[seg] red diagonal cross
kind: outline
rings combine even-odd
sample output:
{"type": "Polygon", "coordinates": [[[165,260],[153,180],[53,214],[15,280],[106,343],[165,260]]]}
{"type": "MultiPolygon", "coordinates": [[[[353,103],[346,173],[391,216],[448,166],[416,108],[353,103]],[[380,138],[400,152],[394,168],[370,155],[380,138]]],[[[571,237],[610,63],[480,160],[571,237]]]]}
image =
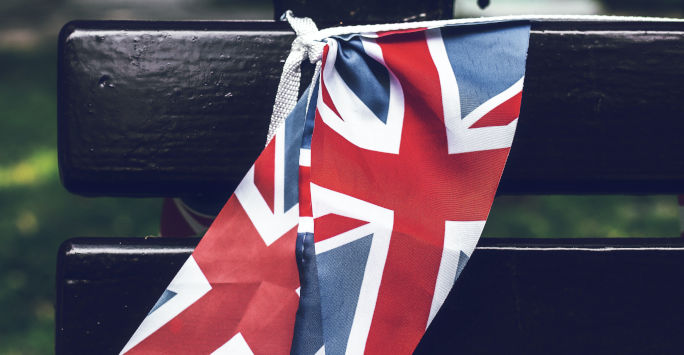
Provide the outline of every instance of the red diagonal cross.
{"type": "Polygon", "coordinates": [[[176,353],[181,354],[210,354],[240,332],[255,354],[272,354],[287,353],[292,340],[294,320],[299,298],[294,290],[300,285],[294,252],[296,227],[267,247],[235,197],[233,195],[192,255],[211,285],[212,289],[170,321],[133,348],[128,354],[176,353]]]}
{"type": "Polygon", "coordinates": [[[394,353],[411,353],[426,329],[444,243],[445,221],[481,221],[486,219],[508,154],[509,148],[449,155],[448,151],[439,78],[428,49],[424,31],[396,36],[385,36],[377,39],[387,66],[397,77],[403,90],[405,103],[404,122],[399,154],[390,154],[362,149],[352,144],[330,128],[317,114],[312,144],[312,183],[390,209],[394,211],[394,225],[373,320],[366,346],[367,353],[385,353],[389,348],[394,353]]]}

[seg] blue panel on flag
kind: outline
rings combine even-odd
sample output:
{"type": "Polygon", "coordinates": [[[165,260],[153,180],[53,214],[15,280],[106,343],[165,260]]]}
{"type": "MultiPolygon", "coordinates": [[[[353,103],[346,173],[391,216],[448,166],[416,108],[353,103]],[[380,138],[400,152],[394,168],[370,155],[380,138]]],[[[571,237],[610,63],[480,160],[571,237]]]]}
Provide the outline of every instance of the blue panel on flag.
{"type": "Polygon", "coordinates": [[[361,40],[357,37],[347,41],[339,41],[339,46],[335,68],[346,84],[383,123],[387,121],[389,95],[389,75],[386,68],[365,53],[361,40]]]}
{"type": "Polygon", "coordinates": [[[153,307],[149,312],[148,314],[152,313],[172,298],[177,295],[177,293],[166,289],[153,307]]]}
{"type": "Polygon", "coordinates": [[[334,329],[324,328],[326,353],[333,354],[343,354],[345,351],[355,312],[368,256],[372,242],[372,234],[345,245],[317,255],[321,296],[322,318],[335,325],[334,329]],[[340,273],[339,270],[346,270],[340,273]]]}
{"type": "MultiPolygon", "coordinates": [[[[306,118],[302,142],[302,148],[309,149],[311,148],[311,140],[313,132],[315,119],[316,105],[318,94],[319,83],[316,82],[311,95],[311,100],[308,108],[306,112],[306,118]]],[[[311,90],[311,86],[307,91],[311,90]]]]}
{"type": "Polygon", "coordinates": [[[307,355],[316,353],[324,344],[322,329],[321,308],[320,303],[319,290],[313,234],[309,233],[298,233],[297,238],[295,253],[298,265],[301,285],[300,292],[300,299],[296,317],[291,353],[307,355]]]}
{"type": "Polygon", "coordinates": [[[284,169],[285,173],[284,180],[284,186],[289,187],[284,190],[284,211],[288,210],[297,203],[299,198],[298,193],[299,159],[300,149],[306,116],[306,106],[308,95],[308,88],[297,103],[295,107],[283,123],[285,126],[285,164],[284,169]]]}
{"type": "Polygon", "coordinates": [[[465,267],[469,259],[468,255],[461,251],[460,251],[457,268],[456,277],[455,279],[459,279],[458,278],[465,267]]]}
{"type": "Polygon", "coordinates": [[[442,35],[450,62],[458,82],[462,117],[466,117],[471,112],[482,104],[511,86],[523,77],[529,36],[529,24],[503,28],[497,27],[477,33],[468,32],[463,34],[461,27],[442,27],[442,35]]]}

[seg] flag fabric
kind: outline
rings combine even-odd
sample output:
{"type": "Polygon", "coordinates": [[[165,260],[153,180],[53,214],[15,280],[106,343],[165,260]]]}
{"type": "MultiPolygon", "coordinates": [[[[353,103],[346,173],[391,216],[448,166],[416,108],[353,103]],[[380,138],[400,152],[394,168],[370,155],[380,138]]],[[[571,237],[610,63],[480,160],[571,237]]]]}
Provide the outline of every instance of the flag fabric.
{"type": "Polygon", "coordinates": [[[313,224],[313,235],[325,353],[383,353],[390,349],[396,353],[411,353],[439,309],[474,248],[484,226],[512,141],[519,112],[529,31],[527,24],[501,24],[482,27],[448,27],[350,36],[330,39],[324,52],[311,149],[310,183],[313,224]]]}
{"type": "Polygon", "coordinates": [[[319,39],[319,67],[313,84],[307,89],[217,217],[197,247],[124,348],[121,353],[308,354],[411,353],[440,308],[476,246],[488,215],[513,139],[520,108],[530,23],[489,21],[481,24],[428,23],[399,29],[362,27],[319,39]]]}
{"type": "Polygon", "coordinates": [[[304,115],[298,114],[301,108],[297,108],[266,147],[214,221],[196,248],[123,349],[121,353],[134,354],[173,353],[192,354],[221,354],[244,353],[275,354],[287,352],[292,341],[294,320],[298,304],[299,277],[295,255],[295,248],[299,215],[297,186],[300,147],[302,136],[304,115]]]}

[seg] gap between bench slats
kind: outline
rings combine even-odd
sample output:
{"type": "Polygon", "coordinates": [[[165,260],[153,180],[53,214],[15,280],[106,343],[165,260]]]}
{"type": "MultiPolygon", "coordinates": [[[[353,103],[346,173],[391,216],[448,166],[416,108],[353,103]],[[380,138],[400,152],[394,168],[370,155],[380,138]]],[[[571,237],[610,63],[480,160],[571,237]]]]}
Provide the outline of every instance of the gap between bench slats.
{"type": "MultiPolygon", "coordinates": [[[[263,146],[277,82],[293,36],[285,23],[265,22],[74,22],[65,26],[60,36],[58,110],[60,172],[65,186],[72,192],[84,195],[155,196],[228,196],[254,161],[263,146]]],[[[684,85],[684,23],[536,22],[532,26],[524,95],[518,130],[499,190],[499,194],[616,193],[641,194],[680,193],[684,188],[684,85]]]]}

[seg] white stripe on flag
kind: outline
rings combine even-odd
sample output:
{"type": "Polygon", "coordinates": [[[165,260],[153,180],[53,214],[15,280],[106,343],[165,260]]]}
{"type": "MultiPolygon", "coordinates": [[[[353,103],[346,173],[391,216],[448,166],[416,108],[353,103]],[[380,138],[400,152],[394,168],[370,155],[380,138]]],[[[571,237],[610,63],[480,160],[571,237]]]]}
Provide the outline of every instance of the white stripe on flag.
{"type": "Polygon", "coordinates": [[[252,355],[254,354],[244,338],[241,333],[237,333],[236,335],[223,345],[214,351],[211,355],[252,355]]]}
{"type": "Polygon", "coordinates": [[[448,295],[456,279],[459,261],[461,252],[470,257],[483,230],[486,221],[446,221],[445,226],[444,245],[432,302],[429,317],[426,328],[429,326],[448,295]]]}
{"type": "Polygon", "coordinates": [[[311,165],[311,149],[301,148],[300,150],[299,161],[299,165],[301,166],[310,167],[311,165]]]}
{"type": "Polygon", "coordinates": [[[155,332],[199,299],[212,288],[194,258],[190,256],[166,289],[177,294],[151,313],[147,315],[121,352],[122,355],[137,345],[142,341],[155,332]]]}
{"type": "Polygon", "coordinates": [[[300,216],[299,219],[298,233],[314,233],[314,226],[313,217],[300,216]]]}
{"type": "Polygon", "coordinates": [[[364,221],[369,221],[369,223],[334,237],[315,243],[315,249],[317,255],[342,245],[346,242],[350,242],[371,234],[373,235],[358,300],[347,343],[346,354],[360,354],[364,352],[379,293],[380,286],[388,253],[394,219],[393,211],[347,195],[324,188],[312,183],[311,187],[312,205],[314,219],[331,213],[364,221]]]}
{"type": "Polygon", "coordinates": [[[426,35],[429,51],[437,69],[439,77],[442,93],[444,112],[449,154],[456,154],[460,153],[494,149],[507,148],[511,146],[518,120],[517,118],[505,126],[499,126],[475,128],[470,128],[470,126],[490,111],[517,94],[522,90],[524,76],[501,93],[487,101],[474,110],[466,118],[461,117],[460,105],[455,102],[461,100],[457,80],[450,63],[446,49],[439,29],[426,30],[426,35]]]}

